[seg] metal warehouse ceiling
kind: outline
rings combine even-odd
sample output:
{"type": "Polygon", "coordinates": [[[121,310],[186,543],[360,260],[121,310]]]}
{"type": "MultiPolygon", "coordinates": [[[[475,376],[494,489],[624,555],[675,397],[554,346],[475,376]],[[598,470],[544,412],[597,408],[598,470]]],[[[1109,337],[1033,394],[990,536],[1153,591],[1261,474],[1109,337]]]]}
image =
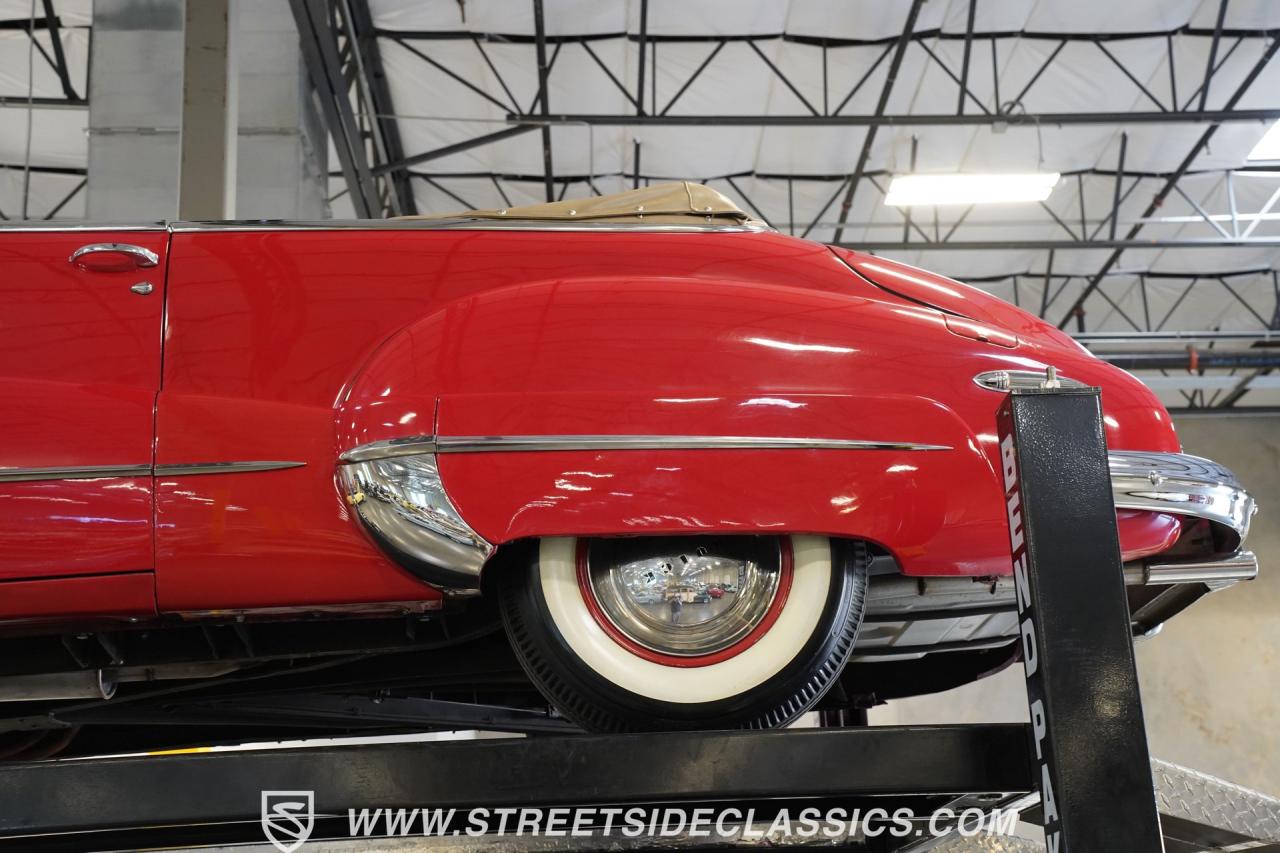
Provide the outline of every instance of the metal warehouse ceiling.
{"type": "MultiPolygon", "coordinates": [[[[703,180],[787,233],[864,248],[976,283],[1083,336],[1121,335],[1152,350],[1152,333],[1224,331],[1248,336],[1198,344],[1238,349],[1263,340],[1278,323],[1276,266],[1280,245],[1280,163],[1248,163],[1247,154],[1280,115],[1280,4],[1260,0],[683,0],[262,0],[290,4],[303,34],[304,55],[333,132],[331,189],[334,216],[440,212],[469,207],[501,207],[608,192],[669,178],[703,180]],[[894,173],[1059,171],[1063,178],[1043,204],[898,209],[884,205],[884,193],[894,173]]],[[[0,204],[8,218],[21,214],[25,184],[29,218],[80,216],[86,151],[83,98],[91,11],[89,0],[38,0],[34,47],[26,29],[32,0],[0,0],[0,204]],[[36,104],[26,173],[27,96],[36,104]]],[[[1277,376],[1242,363],[1244,369],[1187,378],[1164,390],[1171,404],[1235,403],[1278,404],[1277,376]]]]}

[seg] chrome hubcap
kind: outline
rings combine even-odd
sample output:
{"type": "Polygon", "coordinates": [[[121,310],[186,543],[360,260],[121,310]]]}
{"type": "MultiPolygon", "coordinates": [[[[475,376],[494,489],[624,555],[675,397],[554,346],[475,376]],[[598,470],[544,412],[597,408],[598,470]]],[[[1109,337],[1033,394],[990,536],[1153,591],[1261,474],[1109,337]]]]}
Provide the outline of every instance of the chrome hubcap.
{"type": "Polygon", "coordinates": [[[781,555],[778,540],[760,537],[672,537],[663,539],[621,539],[592,541],[587,550],[586,574],[594,597],[610,623],[627,638],[655,652],[680,656],[703,656],[727,649],[750,634],[768,614],[778,594],[781,574],[781,555]]]}

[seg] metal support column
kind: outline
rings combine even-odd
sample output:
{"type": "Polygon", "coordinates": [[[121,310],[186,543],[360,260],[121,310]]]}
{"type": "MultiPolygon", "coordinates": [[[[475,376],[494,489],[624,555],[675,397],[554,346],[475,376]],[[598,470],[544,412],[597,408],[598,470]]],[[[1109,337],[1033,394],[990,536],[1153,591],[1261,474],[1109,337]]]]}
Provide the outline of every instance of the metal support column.
{"type": "Polygon", "coordinates": [[[236,121],[234,75],[230,71],[232,40],[232,0],[185,0],[182,119],[180,136],[179,217],[188,220],[213,220],[234,218],[234,192],[236,121]]]}
{"type": "Polygon", "coordinates": [[[171,219],[177,216],[179,161],[179,130],[182,112],[183,0],[95,0],[94,25],[90,50],[88,176],[85,217],[90,220],[127,222],[171,219]]]}
{"type": "Polygon", "coordinates": [[[1163,847],[1138,686],[1098,389],[1051,388],[1013,392],[998,410],[998,425],[1031,724],[1031,739],[1048,849],[1060,851],[1124,850],[1128,853],[1162,853],[1163,847]]]}
{"type": "Polygon", "coordinates": [[[343,173],[356,216],[360,218],[380,218],[383,214],[383,204],[370,168],[366,140],[356,120],[348,92],[348,85],[341,62],[339,46],[329,20],[327,4],[318,0],[290,0],[304,59],[343,173]]]}
{"type": "Polygon", "coordinates": [[[274,219],[315,220],[329,218],[328,189],[328,136],[317,101],[311,94],[307,69],[303,62],[296,26],[289,5],[281,3],[238,2],[236,10],[237,98],[238,137],[236,171],[235,219],[274,219]]]}

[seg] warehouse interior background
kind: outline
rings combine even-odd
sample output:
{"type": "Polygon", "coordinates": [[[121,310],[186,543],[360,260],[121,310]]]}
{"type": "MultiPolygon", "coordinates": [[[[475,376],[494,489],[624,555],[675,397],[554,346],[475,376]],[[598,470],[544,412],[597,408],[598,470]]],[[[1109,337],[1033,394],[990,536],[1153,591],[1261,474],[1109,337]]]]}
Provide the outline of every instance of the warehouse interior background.
{"type": "MultiPolygon", "coordinates": [[[[1208,598],[1138,648],[1152,754],[1280,795],[1280,722],[1273,686],[1280,640],[1280,196],[1280,5],[1264,0],[848,0],[0,0],[0,220],[131,222],[182,219],[317,219],[429,214],[590,196],[666,180],[704,181],[780,231],[882,254],[972,283],[1060,325],[1095,353],[1139,374],[1172,410],[1187,451],[1221,461],[1240,475],[1261,504],[1250,543],[1262,562],[1260,579],[1208,598]],[[885,203],[897,176],[1056,174],[1045,199],[1015,203],[900,206],[885,203]]],[[[1016,671],[997,680],[876,710],[874,722],[1021,719],[1026,713],[1016,671]]]]}

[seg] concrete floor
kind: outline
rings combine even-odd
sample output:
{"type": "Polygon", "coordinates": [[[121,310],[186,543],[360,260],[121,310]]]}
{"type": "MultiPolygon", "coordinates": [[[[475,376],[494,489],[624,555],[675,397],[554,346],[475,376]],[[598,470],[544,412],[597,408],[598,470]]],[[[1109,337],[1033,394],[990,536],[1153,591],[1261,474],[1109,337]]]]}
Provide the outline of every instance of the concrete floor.
{"type": "MultiPolygon", "coordinates": [[[[1177,425],[1186,452],[1213,459],[1234,470],[1261,505],[1247,545],[1258,554],[1261,565],[1258,580],[1210,595],[1168,623],[1160,635],[1137,643],[1136,652],[1151,754],[1280,797],[1280,446],[1280,417],[1275,416],[1185,417],[1177,425]]],[[[933,696],[898,701],[872,711],[871,722],[878,724],[911,724],[952,722],[1025,721],[1026,713],[1021,667],[1014,667],[980,683],[933,696]]]]}

